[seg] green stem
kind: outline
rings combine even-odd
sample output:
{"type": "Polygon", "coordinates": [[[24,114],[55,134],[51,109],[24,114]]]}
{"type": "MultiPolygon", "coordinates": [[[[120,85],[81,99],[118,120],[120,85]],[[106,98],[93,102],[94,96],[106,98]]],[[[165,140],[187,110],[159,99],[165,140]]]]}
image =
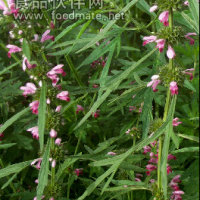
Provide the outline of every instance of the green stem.
{"type": "Polygon", "coordinates": [[[79,86],[84,86],[84,85],[81,80],[72,62],[69,56],[65,56],[65,58],[71,70],[74,74],[77,81],[78,82],[79,86]]]}
{"type": "MultiPolygon", "coordinates": [[[[162,189],[162,185],[161,168],[161,164],[162,148],[162,143],[163,141],[162,136],[160,136],[159,141],[159,145],[158,162],[157,178],[158,182],[158,189],[161,193],[162,189]]],[[[164,111],[163,122],[165,122],[167,118],[168,113],[170,104],[171,102],[171,95],[170,88],[168,88],[167,94],[165,107],[164,111]]],[[[169,26],[171,31],[173,31],[173,10],[171,7],[169,17],[169,26]]],[[[169,67],[172,71],[174,68],[174,61],[175,60],[171,59],[169,61],[169,67]]],[[[157,200],[160,200],[161,198],[162,197],[158,197],[157,200]]]]}
{"type": "MultiPolygon", "coordinates": [[[[55,167],[51,167],[51,184],[52,190],[54,188],[55,184],[55,167]]],[[[55,148],[55,139],[53,138],[51,138],[51,151],[53,152],[55,148]]]]}

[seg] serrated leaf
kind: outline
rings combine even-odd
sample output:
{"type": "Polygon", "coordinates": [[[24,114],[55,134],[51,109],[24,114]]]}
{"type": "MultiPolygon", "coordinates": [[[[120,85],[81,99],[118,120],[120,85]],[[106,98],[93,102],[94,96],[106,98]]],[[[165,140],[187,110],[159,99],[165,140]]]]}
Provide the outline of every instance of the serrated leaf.
{"type": "Polygon", "coordinates": [[[199,34],[199,2],[198,4],[197,0],[188,0],[189,4],[189,7],[191,11],[194,18],[194,20],[196,24],[198,31],[199,34]]]}
{"type": "Polygon", "coordinates": [[[196,90],[190,82],[186,79],[184,82],[184,87],[185,87],[193,91],[194,92],[196,92],[196,90]]]}
{"type": "Polygon", "coordinates": [[[11,165],[10,165],[7,167],[0,169],[0,178],[7,176],[11,174],[20,172],[22,170],[26,167],[30,165],[32,161],[32,160],[30,161],[26,161],[24,162],[11,165]]]}

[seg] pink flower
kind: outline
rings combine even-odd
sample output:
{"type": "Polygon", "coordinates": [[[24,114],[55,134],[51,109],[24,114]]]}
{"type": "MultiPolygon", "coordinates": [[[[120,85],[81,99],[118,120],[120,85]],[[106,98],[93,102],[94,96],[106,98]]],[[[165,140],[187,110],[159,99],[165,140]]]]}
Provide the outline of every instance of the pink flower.
{"type": "Polygon", "coordinates": [[[141,182],[141,180],[139,178],[135,178],[135,182],[141,182]]]}
{"type": "Polygon", "coordinates": [[[0,0],[0,10],[4,10],[3,13],[5,15],[17,14],[19,9],[15,9],[15,5],[14,0],[7,0],[7,7],[6,5],[4,1],[5,0],[0,0]]]}
{"type": "Polygon", "coordinates": [[[50,40],[54,41],[55,40],[54,36],[48,35],[50,32],[50,30],[48,30],[43,33],[45,34],[43,34],[40,42],[42,43],[46,41],[46,40],[50,40]]]}
{"type": "Polygon", "coordinates": [[[190,35],[194,36],[198,36],[197,35],[196,33],[187,33],[189,34],[185,35],[185,39],[186,38],[190,40],[190,45],[194,45],[195,40],[194,39],[190,37],[190,35]]]}
{"type": "Polygon", "coordinates": [[[172,172],[171,166],[167,165],[167,174],[168,174],[172,172]]]}
{"type": "Polygon", "coordinates": [[[171,46],[172,45],[168,45],[167,56],[169,59],[172,59],[176,57],[176,54],[174,50],[171,46]]]}
{"type": "Polygon", "coordinates": [[[35,183],[38,184],[39,182],[38,178],[37,180],[36,178],[35,183]]]}
{"type": "Polygon", "coordinates": [[[170,88],[171,94],[172,95],[176,94],[177,96],[178,92],[178,87],[176,82],[174,81],[173,80],[170,84],[170,88]]]}
{"type": "Polygon", "coordinates": [[[136,174],[135,176],[138,178],[143,177],[143,175],[141,174],[136,174]]]}
{"type": "Polygon", "coordinates": [[[61,64],[56,66],[48,72],[47,75],[51,80],[52,78],[53,85],[55,86],[59,79],[57,76],[57,74],[62,74],[64,77],[66,74],[62,68],[64,65],[61,64]]]}
{"type": "Polygon", "coordinates": [[[152,81],[147,84],[147,88],[148,87],[152,86],[153,91],[156,92],[158,91],[156,88],[161,81],[162,80],[157,79],[159,78],[159,75],[155,75],[151,77],[152,81]]]}
{"type": "Polygon", "coordinates": [[[185,5],[189,6],[189,2],[187,1],[185,1],[184,4],[185,5]]]}
{"type": "Polygon", "coordinates": [[[143,37],[144,43],[143,41],[143,46],[144,46],[149,43],[155,42],[157,39],[157,37],[152,35],[153,36],[147,36],[143,37]]]}
{"type": "Polygon", "coordinates": [[[177,190],[171,193],[174,195],[171,196],[171,200],[182,200],[182,199],[181,195],[186,193],[184,193],[184,192],[180,190],[177,190]]]}
{"type": "Polygon", "coordinates": [[[53,129],[51,129],[50,133],[50,137],[54,138],[57,137],[57,132],[53,129]]]}
{"type": "Polygon", "coordinates": [[[60,146],[61,140],[61,138],[57,138],[55,141],[55,144],[59,146],[60,146]]]}
{"type": "Polygon", "coordinates": [[[57,98],[62,100],[69,101],[70,101],[69,94],[69,92],[67,91],[63,91],[57,95],[57,98]]]}
{"type": "Polygon", "coordinates": [[[149,177],[150,173],[150,172],[156,170],[158,168],[154,165],[150,164],[146,166],[146,169],[149,171],[146,172],[149,177]]]}
{"type": "Polygon", "coordinates": [[[83,168],[79,168],[81,169],[75,169],[74,172],[75,172],[77,176],[83,175],[83,168]]]}
{"type": "Polygon", "coordinates": [[[49,200],[55,200],[52,196],[49,200]]]}
{"type": "Polygon", "coordinates": [[[174,182],[175,183],[179,183],[177,182],[181,183],[181,180],[179,179],[181,176],[182,175],[178,175],[176,176],[172,179],[171,183],[174,182]]]}
{"type": "Polygon", "coordinates": [[[62,76],[65,76],[66,74],[63,69],[62,69],[64,65],[62,64],[60,64],[56,66],[50,70],[47,74],[47,76],[50,75],[50,76],[56,74],[62,74],[62,76]]]}
{"type": "Polygon", "coordinates": [[[62,90],[62,88],[60,84],[58,85],[52,85],[55,87],[59,90],[62,90]]]}
{"type": "Polygon", "coordinates": [[[55,159],[53,160],[52,161],[51,167],[54,168],[55,168],[56,164],[56,160],[55,159]]]}
{"type": "Polygon", "coordinates": [[[39,38],[38,34],[34,34],[34,39],[31,41],[38,41],[39,39],[39,38]]]}
{"type": "Polygon", "coordinates": [[[156,41],[157,45],[156,48],[159,48],[160,53],[162,53],[165,46],[165,39],[159,39],[157,40],[156,41]]]}
{"type": "Polygon", "coordinates": [[[173,118],[173,126],[177,126],[183,122],[178,122],[179,118],[175,118],[174,120],[173,118]]]}
{"type": "Polygon", "coordinates": [[[30,128],[26,131],[32,132],[30,133],[34,136],[32,137],[38,140],[39,138],[38,126],[37,128],[37,126],[35,127],[30,128]]]}
{"type": "Polygon", "coordinates": [[[194,76],[193,77],[193,73],[187,71],[195,71],[195,69],[191,68],[192,69],[188,69],[184,71],[182,71],[182,72],[187,75],[190,75],[190,80],[193,80],[194,76]]]}
{"type": "Polygon", "coordinates": [[[176,160],[177,160],[176,156],[174,156],[171,154],[169,154],[168,157],[168,161],[173,159],[176,160]]]}
{"type": "Polygon", "coordinates": [[[169,17],[169,11],[166,11],[162,12],[159,16],[160,23],[161,22],[163,22],[164,26],[169,26],[169,21],[168,23],[169,17]]]}
{"type": "Polygon", "coordinates": [[[149,161],[149,163],[153,163],[157,164],[158,160],[159,159],[151,157],[149,161]]]}
{"type": "Polygon", "coordinates": [[[31,109],[33,114],[38,114],[39,102],[40,101],[34,101],[28,105],[32,108],[31,109]]]}
{"type": "Polygon", "coordinates": [[[36,64],[30,64],[27,58],[25,56],[22,63],[22,68],[24,72],[26,69],[26,68],[31,69],[36,67],[36,64]]]}
{"type": "Polygon", "coordinates": [[[150,181],[151,183],[155,183],[157,181],[155,179],[151,179],[150,181]]]}
{"type": "Polygon", "coordinates": [[[129,134],[131,130],[129,128],[126,132],[126,134],[129,134]]]}
{"type": "Polygon", "coordinates": [[[48,104],[52,103],[51,102],[49,98],[46,100],[47,105],[48,104]]]}
{"type": "Polygon", "coordinates": [[[108,152],[107,155],[118,155],[116,153],[112,152],[108,152]]]}
{"type": "Polygon", "coordinates": [[[50,23],[51,30],[52,29],[56,28],[55,27],[55,26],[53,22],[52,20],[50,23]]]}
{"type": "Polygon", "coordinates": [[[92,113],[94,117],[94,118],[98,118],[99,116],[99,114],[100,110],[96,110],[96,112],[94,113],[92,113]]]}
{"type": "MultiPolygon", "coordinates": [[[[44,194],[41,198],[42,199],[46,198],[45,197],[44,194]]],[[[36,197],[32,200],[37,200],[37,197],[36,197]]]]}
{"type": "Polygon", "coordinates": [[[58,114],[61,110],[62,108],[63,107],[59,105],[59,107],[58,105],[55,111],[56,112],[58,112],[58,114]]]}
{"type": "Polygon", "coordinates": [[[11,54],[14,53],[23,51],[22,50],[22,49],[14,45],[10,45],[10,44],[5,47],[9,49],[9,50],[8,54],[7,54],[9,58],[11,58],[11,54]]]}
{"type": "Polygon", "coordinates": [[[129,109],[130,114],[132,111],[138,109],[134,106],[130,106],[129,109]]]}
{"type": "Polygon", "coordinates": [[[77,105],[77,109],[76,112],[78,115],[79,111],[84,111],[84,109],[81,105],[77,105]]]}
{"type": "Polygon", "coordinates": [[[159,6],[155,5],[150,8],[150,12],[154,12],[155,11],[159,8],[157,7],[159,6]]]}
{"type": "Polygon", "coordinates": [[[178,175],[174,177],[171,181],[169,185],[174,191],[172,193],[171,200],[182,200],[182,199],[181,195],[185,193],[179,189],[178,183],[181,183],[181,180],[179,178],[182,176],[178,175]]]}
{"type": "Polygon", "coordinates": [[[37,90],[36,86],[32,83],[26,83],[26,86],[24,86],[20,87],[20,90],[24,90],[23,95],[25,97],[27,97],[27,94],[35,94],[36,90],[37,90]]]}
{"type": "Polygon", "coordinates": [[[98,88],[99,86],[100,85],[93,84],[92,88],[93,87],[94,88],[98,88]]]}
{"type": "Polygon", "coordinates": [[[31,167],[32,165],[36,164],[36,168],[39,169],[41,168],[41,162],[42,162],[42,158],[39,158],[35,160],[31,163],[31,167]],[[37,164],[36,163],[37,163],[37,164]]]}
{"type": "Polygon", "coordinates": [[[146,155],[146,153],[152,152],[151,151],[151,147],[147,146],[146,146],[142,148],[145,150],[144,151],[143,154],[146,155]]]}
{"type": "MultiPolygon", "coordinates": [[[[4,135],[3,133],[0,133],[0,140],[1,142],[1,138],[5,136],[4,135]]],[[[1,124],[0,127],[2,126],[1,124]]]]}

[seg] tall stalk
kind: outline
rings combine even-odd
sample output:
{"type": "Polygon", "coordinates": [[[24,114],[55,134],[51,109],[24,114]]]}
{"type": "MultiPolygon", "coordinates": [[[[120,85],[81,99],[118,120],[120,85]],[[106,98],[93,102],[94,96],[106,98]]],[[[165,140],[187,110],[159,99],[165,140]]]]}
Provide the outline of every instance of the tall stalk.
{"type": "MultiPolygon", "coordinates": [[[[162,150],[163,142],[163,138],[164,137],[160,136],[159,140],[159,144],[158,161],[158,168],[157,173],[158,187],[158,191],[162,192],[162,185],[161,168],[161,162],[162,150]]],[[[171,96],[170,87],[169,89],[168,87],[166,100],[164,112],[163,121],[164,122],[166,121],[169,110],[170,105],[171,101],[171,96]]],[[[173,31],[173,9],[170,9],[169,16],[169,23],[170,31],[173,31]]],[[[173,59],[169,59],[169,68],[173,70],[174,66],[174,61],[173,59]]],[[[157,197],[157,200],[161,200],[161,197],[157,197]]]]}

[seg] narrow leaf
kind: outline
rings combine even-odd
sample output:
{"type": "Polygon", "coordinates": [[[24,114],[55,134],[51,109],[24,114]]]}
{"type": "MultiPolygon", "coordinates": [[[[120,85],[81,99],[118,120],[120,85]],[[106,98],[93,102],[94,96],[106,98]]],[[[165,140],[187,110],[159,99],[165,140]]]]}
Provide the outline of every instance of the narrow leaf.
{"type": "Polygon", "coordinates": [[[4,123],[0,128],[0,133],[1,133],[7,128],[20,118],[20,117],[29,111],[30,111],[30,108],[27,108],[23,110],[15,115],[4,123]]]}
{"type": "Polygon", "coordinates": [[[26,57],[28,60],[29,62],[31,58],[30,52],[30,49],[26,39],[24,37],[22,44],[23,53],[26,57]]]}
{"type": "Polygon", "coordinates": [[[45,123],[46,117],[46,85],[45,81],[43,81],[42,86],[40,100],[39,108],[38,111],[39,111],[38,116],[38,128],[39,136],[40,150],[43,150],[44,140],[45,123]]]}
{"type": "Polygon", "coordinates": [[[39,172],[38,182],[37,193],[37,200],[41,200],[41,198],[43,194],[44,189],[48,182],[48,176],[49,168],[49,164],[50,148],[50,142],[48,139],[47,145],[46,145],[42,161],[41,168],[39,172]]]}

